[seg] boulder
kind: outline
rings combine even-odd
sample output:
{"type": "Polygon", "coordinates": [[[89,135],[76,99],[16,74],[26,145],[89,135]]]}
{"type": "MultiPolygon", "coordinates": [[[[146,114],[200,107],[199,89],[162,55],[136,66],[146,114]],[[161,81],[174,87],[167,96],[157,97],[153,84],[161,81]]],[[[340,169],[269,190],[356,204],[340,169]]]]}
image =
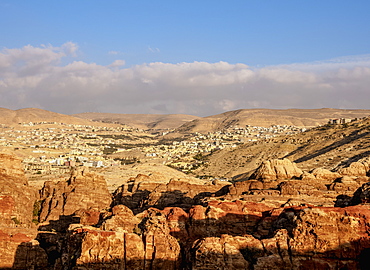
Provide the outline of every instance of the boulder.
{"type": "Polygon", "coordinates": [[[329,181],[331,182],[337,179],[341,178],[341,176],[339,173],[335,172],[333,172],[329,170],[322,168],[316,168],[311,172],[312,176],[313,174],[317,180],[329,181]]]}
{"type": "Polygon", "coordinates": [[[350,205],[366,204],[370,203],[370,182],[363,184],[361,187],[356,190],[350,202],[350,205]]]}
{"type": "Polygon", "coordinates": [[[340,175],[353,176],[366,176],[367,174],[368,169],[363,163],[359,162],[353,162],[347,167],[338,169],[338,171],[337,171],[340,175]]]}
{"type": "Polygon", "coordinates": [[[259,190],[264,189],[264,183],[260,182],[262,181],[254,180],[245,180],[247,181],[242,181],[236,182],[231,186],[229,186],[229,193],[230,195],[239,196],[249,192],[251,190],[259,190]]]}
{"type": "Polygon", "coordinates": [[[285,159],[275,159],[261,162],[263,163],[257,168],[257,170],[251,175],[250,179],[263,180],[289,179],[295,178],[299,178],[303,174],[302,170],[298,168],[296,164],[288,159],[284,158],[285,159]]]}

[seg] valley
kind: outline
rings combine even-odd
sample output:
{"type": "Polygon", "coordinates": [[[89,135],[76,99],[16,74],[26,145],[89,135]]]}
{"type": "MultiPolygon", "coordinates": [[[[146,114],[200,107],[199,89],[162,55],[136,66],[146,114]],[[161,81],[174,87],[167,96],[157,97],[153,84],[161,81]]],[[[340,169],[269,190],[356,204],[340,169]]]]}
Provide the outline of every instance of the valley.
{"type": "Polygon", "coordinates": [[[35,109],[25,109],[14,111],[3,109],[5,115],[0,122],[0,268],[5,269],[234,269],[366,269],[370,247],[369,181],[370,177],[370,111],[324,109],[310,110],[240,110],[203,118],[178,115],[134,115],[131,123],[130,116],[85,114],[84,119],[35,109]]]}

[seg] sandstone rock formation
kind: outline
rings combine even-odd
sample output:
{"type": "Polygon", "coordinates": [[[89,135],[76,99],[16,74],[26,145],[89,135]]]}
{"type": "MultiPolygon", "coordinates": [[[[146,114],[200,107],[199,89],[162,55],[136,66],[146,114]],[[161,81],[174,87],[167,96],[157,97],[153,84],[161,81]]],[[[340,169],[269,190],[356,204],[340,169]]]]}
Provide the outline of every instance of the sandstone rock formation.
{"type": "Polygon", "coordinates": [[[40,199],[42,200],[42,204],[40,216],[40,221],[58,220],[62,216],[74,215],[76,211],[91,210],[99,211],[109,208],[111,203],[111,196],[108,191],[104,177],[91,173],[85,171],[86,169],[76,170],[72,171],[70,178],[64,182],[63,180],[56,182],[46,181],[40,193],[40,199]]]}
{"type": "Polygon", "coordinates": [[[220,269],[219,266],[226,267],[223,269],[239,269],[236,267],[243,267],[248,270],[247,265],[253,265],[253,269],[270,269],[275,270],[288,269],[366,269],[370,260],[366,255],[370,247],[370,239],[367,234],[370,230],[366,223],[370,217],[370,212],[367,207],[359,206],[358,207],[336,208],[304,208],[286,209],[275,222],[275,231],[272,237],[259,240],[250,236],[232,237],[226,234],[219,237],[209,237],[194,243],[192,257],[193,269],[220,269]]]}
{"type": "Polygon", "coordinates": [[[165,180],[159,175],[145,175],[139,174],[128,183],[121,186],[114,192],[113,196],[114,204],[124,204],[134,211],[134,213],[138,213],[151,207],[155,207],[161,209],[171,206],[181,207],[188,210],[194,203],[198,203],[203,197],[208,196],[220,190],[225,186],[231,183],[219,181],[217,183],[213,182],[205,181],[199,179],[195,181],[189,181],[189,179],[175,179],[165,180]]]}
{"type": "Polygon", "coordinates": [[[148,269],[156,269],[175,270],[180,268],[180,246],[176,239],[170,235],[170,230],[167,224],[165,215],[158,210],[154,209],[149,209],[145,214],[145,216],[140,225],[142,230],[140,235],[125,231],[110,231],[100,230],[93,227],[85,227],[71,226],[69,239],[67,242],[68,247],[64,251],[64,257],[76,257],[76,266],[81,268],[94,269],[130,269],[135,270],[148,269]]]}
{"type": "Polygon", "coordinates": [[[251,175],[250,179],[265,180],[287,179],[298,178],[303,174],[302,170],[298,168],[296,164],[285,158],[286,159],[276,159],[264,161],[255,172],[251,175]]]}
{"type": "Polygon", "coordinates": [[[280,194],[284,196],[289,195],[294,195],[298,196],[299,195],[318,196],[322,195],[322,191],[327,190],[327,188],[324,184],[319,181],[311,180],[312,181],[295,180],[291,180],[289,181],[285,181],[280,183],[279,186],[280,194]]]}
{"type": "Polygon", "coordinates": [[[35,240],[37,232],[35,229],[25,228],[12,228],[0,226],[0,269],[35,269],[44,269],[47,265],[47,255],[44,249],[41,248],[38,241],[35,240]]]}
{"type": "Polygon", "coordinates": [[[140,222],[140,219],[136,217],[133,213],[127,206],[123,205],[117,205],[112,208],[112,216],[108,217],[106,217],[102,224],[101,228],[104,230],[111,231],[119,231],[134,232],[140,222]]]}
{"type": "Polygon", "coordinates": [[[36,200],[37,191],[28,185],[28,182],[24,174],[23,167],[21,163],[21,160],[14,156],[8,154],[0,153],[0,222],[3,224],[12,225],[20,225],[28,227],[31,225],[33,217],[33,207],[36,200]]]}
{"type": "MultiPolygon", "coordinates": [[[[192,260],[192,269],[196,270],[217,269],[228,269],[232,270],[243,269],[249,269],[250,264],[244,257],[241,250],[243,250],[247,244],[245,243],[249,240],[247,237],[235,236],[235,237],[228,235],[223,235],[220,237],[208,237],[194,242],[193,249],[195,250],[193,259],[192,260]]],[[[262,250],[262,246],[257,239],[258,245],[262,250]]]]}
{"type": "Polygon", "coordinates": [[[341,178],[341,176],[339,173],[330,171],[330,170],[322,168],[316,168],[310,173],[318,180],[329,181],[333,181],[337,179],[341,178]]]}
{"type": "Polygon", "coordinates": [[[39,242],[35,240],[37,232],[35,224],[32,223],[34,206],[36,199],[36,190],[28,185],[28,182],[24,174],[21,162],[18,158],[9,154],[0,153],[0,255],[0,268],[32,269],[32,267],[38,267],[43,268],[47,264],[45,251],[39,246],[39,242]]]}
{"type": "Polygon", "coordinates": [[[287,162],[269,162],[270,171],[260,167],[260,180],[248,180],[231,184],[226,182],[182,179],[163,179],[160,174],[139,175],[118,189],[114,195],[114,203],[111,205],[111,196],[107,190],[104,178],[86,171],[75,171],[67,181],[47,182],[40,193],[41,207],[40,220],[47,221],[39,224],[38,232],[32,222],[34,202],[36,198],[34,190],[29,187],[16,158],[9,156],[0,156],[9,165],[0,172],[0,180],[3,184],[0,201],[0,268],[23,269],[149,269],[255,269],[294,269],[298,270],[313,269],[365,269],[369,265],[370,243],[370,184],[368,176],[361,171],[362,165],[350,165],[341,173],[317,168],[310,173],[293,173],[287,162]],[[30,205],[21,209],[22,189],[30,199],[30,205]],[[325,204],[331,207],[318,207],[325,204]]]}
{"type": "Polygon", "coordinates": [[[341,168],[338,169],[337,172],[342,175],[355,176],[369,176],[370,168],[370,157],[368,157],[366,158],[360,159],[359,161],[353,162],[347,167],[341,168]]]}
{"type": "Polygon", "coordinates": [[[370,203],[370,182],[363,184],[361,187],[357,189],[352,198],[350,202],[350,205],[366,204],[370,203]]]}
{"type": "Polygon", "coordinates": [[[262,181],[252,180],[245,180],[247,181],[242,181],[233,183],[233,185],[228,186],[228,193],[231,195],[239,196],[247,193],[252,190],[259,190],[264,189],[264,183],[260,182],[262,181]]]}

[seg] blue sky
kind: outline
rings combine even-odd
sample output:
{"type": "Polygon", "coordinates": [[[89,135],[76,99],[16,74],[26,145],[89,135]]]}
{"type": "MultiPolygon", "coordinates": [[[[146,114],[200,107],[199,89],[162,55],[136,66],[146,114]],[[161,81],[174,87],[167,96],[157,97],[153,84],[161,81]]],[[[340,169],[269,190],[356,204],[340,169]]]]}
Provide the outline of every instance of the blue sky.
{"type": "Polygon", "coordinates": [[[36,1],[0,0],[0,83],[0,107],[16,108],[35,106],[64,113],[70,112],[99,111],[126,113],[183,113],[207,115],[233,109],[264,106],[274,108],[312,107],[369,108],[364,99],[369,93],[366,87],[369,64],[370,44],[370,1],[327,0],[323,1],[276,0],[234,1],[90,1],[36,1]],[[347,88],[338,82],[344,80],[338,72],[343,68],[350,74],[364,80],[362,85],[354,85],[355,81],[347,76],[347,88]],[[70,100],[58,93],[71,89],[82,99],[73,100],[75,110],[69,107],[70,100]],[[280,101],[264,99],[271,94],[275,96],[291,96],[280,101]],[[122,100],[122,104],[115,100],[102,101],[104,95],[113,95],[122,100]],[[311,92],[321,100],[304,104],[311,92]],[[166,76],[178,76],[180,82],[169,83],[166,76]],[[312,76],[316,77],[297,83],[297,76],[312,76]],[[358,91],[359,100],[351,99],[350,91],[358,91]],[[238,73],[255,72],[246,79],[238,73]],[[329,99],[333,94],[339,97],[334,101],[329,99]],[[194,76],[204,76],[200,83],[194,76]],[[152,100],[147,100],[141,95],[152,96],[152,100]],[[254,91],[259,91],[265,95],[257,96],[254,91]],[[279,80],[270,74],[278,74],[279,80]],[[91,90],[93,82],[97,89],[91,90]],[[328,72],[328,62],[332,64],[328,72]],[[355,68],[363,69],[356,73],[355,68]]]}

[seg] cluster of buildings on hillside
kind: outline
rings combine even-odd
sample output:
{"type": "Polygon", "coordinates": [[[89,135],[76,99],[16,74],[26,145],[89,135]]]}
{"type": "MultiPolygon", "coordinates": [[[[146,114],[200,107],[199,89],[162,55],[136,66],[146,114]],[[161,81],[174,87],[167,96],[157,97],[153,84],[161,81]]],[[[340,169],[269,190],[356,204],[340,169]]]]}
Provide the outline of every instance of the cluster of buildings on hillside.
{"type": "Polygon", "coordinates": [[[359,119],[357,118],[352,119],[340,118],[336,118],[332,119],[329,119],[328,124],[334,124],[332,125],[340,124],[344,124],[356,121],[359,119]]]}
{"type": "Polygon", "coordinates": [[[49,174],[58,174],[62,173],[69,172],[71,167],[81,166],[90,167],[95,167],[97,168],[109,166],[115,166],[119,165],[119,162],[112,159],[106,159],[102,158],[96,159],[92,159],[91,157],[79,156],[66,156],[62,155],[58,157],[45,156],[37,157],[31,156],[23,160],[25,171],[30,173],[49,174]]]}
{"type": "Polygon", "coordinates": [[[198,167],[201,162],[200,160],[194,160],[193,157],[199,154],[206,154],[218,150],[226,148],[231,148],[235,147],[239,144],[246,142],[272,138],[281,135],[290,135],[305,131],[306,129],[293,126],[283,125],[284,126],[276,125],[269,127],[248,126],[248,125],[244,127],[233,127],[223,131],[211,132],[207,134],[195,133],[193,137],[179,142],[175,141],[170,145],[156,145],[144,147],[142,149],[145,153],[147,157],[155,157],[168,159],[167,160],[166,164],[184,171],[188,171],[198,167]]]}
{"type": "Polygon", "coordinates": [[[0,145],[21,149],[27,149],[30,154],[29,158],[24,159],[25,168],[31,172],[41,173],[61,171],[70,167],[77,166],[97,167],[116,166],[119,162],[107,157],[107,148],[109,153],[135,148],[139,149],[145,155],[146,159],[159,158],[164,160],[165,164],[184,170],[190,170],[198,166],[201,161],[193,157],[226,148],[232,148],[244,142],[268,139],[282,134],[291,135],[305,130],[292,126],[281,126],[277,125],[266,128],[254,126],[234,127],[222,131],[212,132],[206,134],[196,133],[188,139],[180,141],[173,141],[169,144],[158,144],[158,137],[146,135],[133,135],[132,130],[128,131],[126,127],[103,127],[61,124],[55,127],[47,126],[55,122],[47,122],[33,123],[22,123],[20,130],[13,127],[0,129],[0,145]],[[33,127],[39,125],[39,127],[31,129],[25,126],[33,127]]]}
{"type": "MultiPolygon", "coordinates": [[[[70,167],[77,166],[95,167],[112,166],[118,165],[119,162],[109,159],[103,157],[104,146],[99,143],[93,146],[89,145],[89,141],[96,139],[108,143],[114,141],[96,136],[96,133],[119,134],[123,132],[122,128],[102,127],[74,125],[68,125],[68,127],[59,128],[49,127],[29,129],[10,127],[3,126],[0,130],[0,146],[11,147],[16,150],[23,149],[27,149],[30,154],[29,157],[24,159],[25,169],[31,172],[42,173],[59,173],[70,170],[70,167]]],[[[35,124],[51,124],[48,121],[35,124]]]]}

